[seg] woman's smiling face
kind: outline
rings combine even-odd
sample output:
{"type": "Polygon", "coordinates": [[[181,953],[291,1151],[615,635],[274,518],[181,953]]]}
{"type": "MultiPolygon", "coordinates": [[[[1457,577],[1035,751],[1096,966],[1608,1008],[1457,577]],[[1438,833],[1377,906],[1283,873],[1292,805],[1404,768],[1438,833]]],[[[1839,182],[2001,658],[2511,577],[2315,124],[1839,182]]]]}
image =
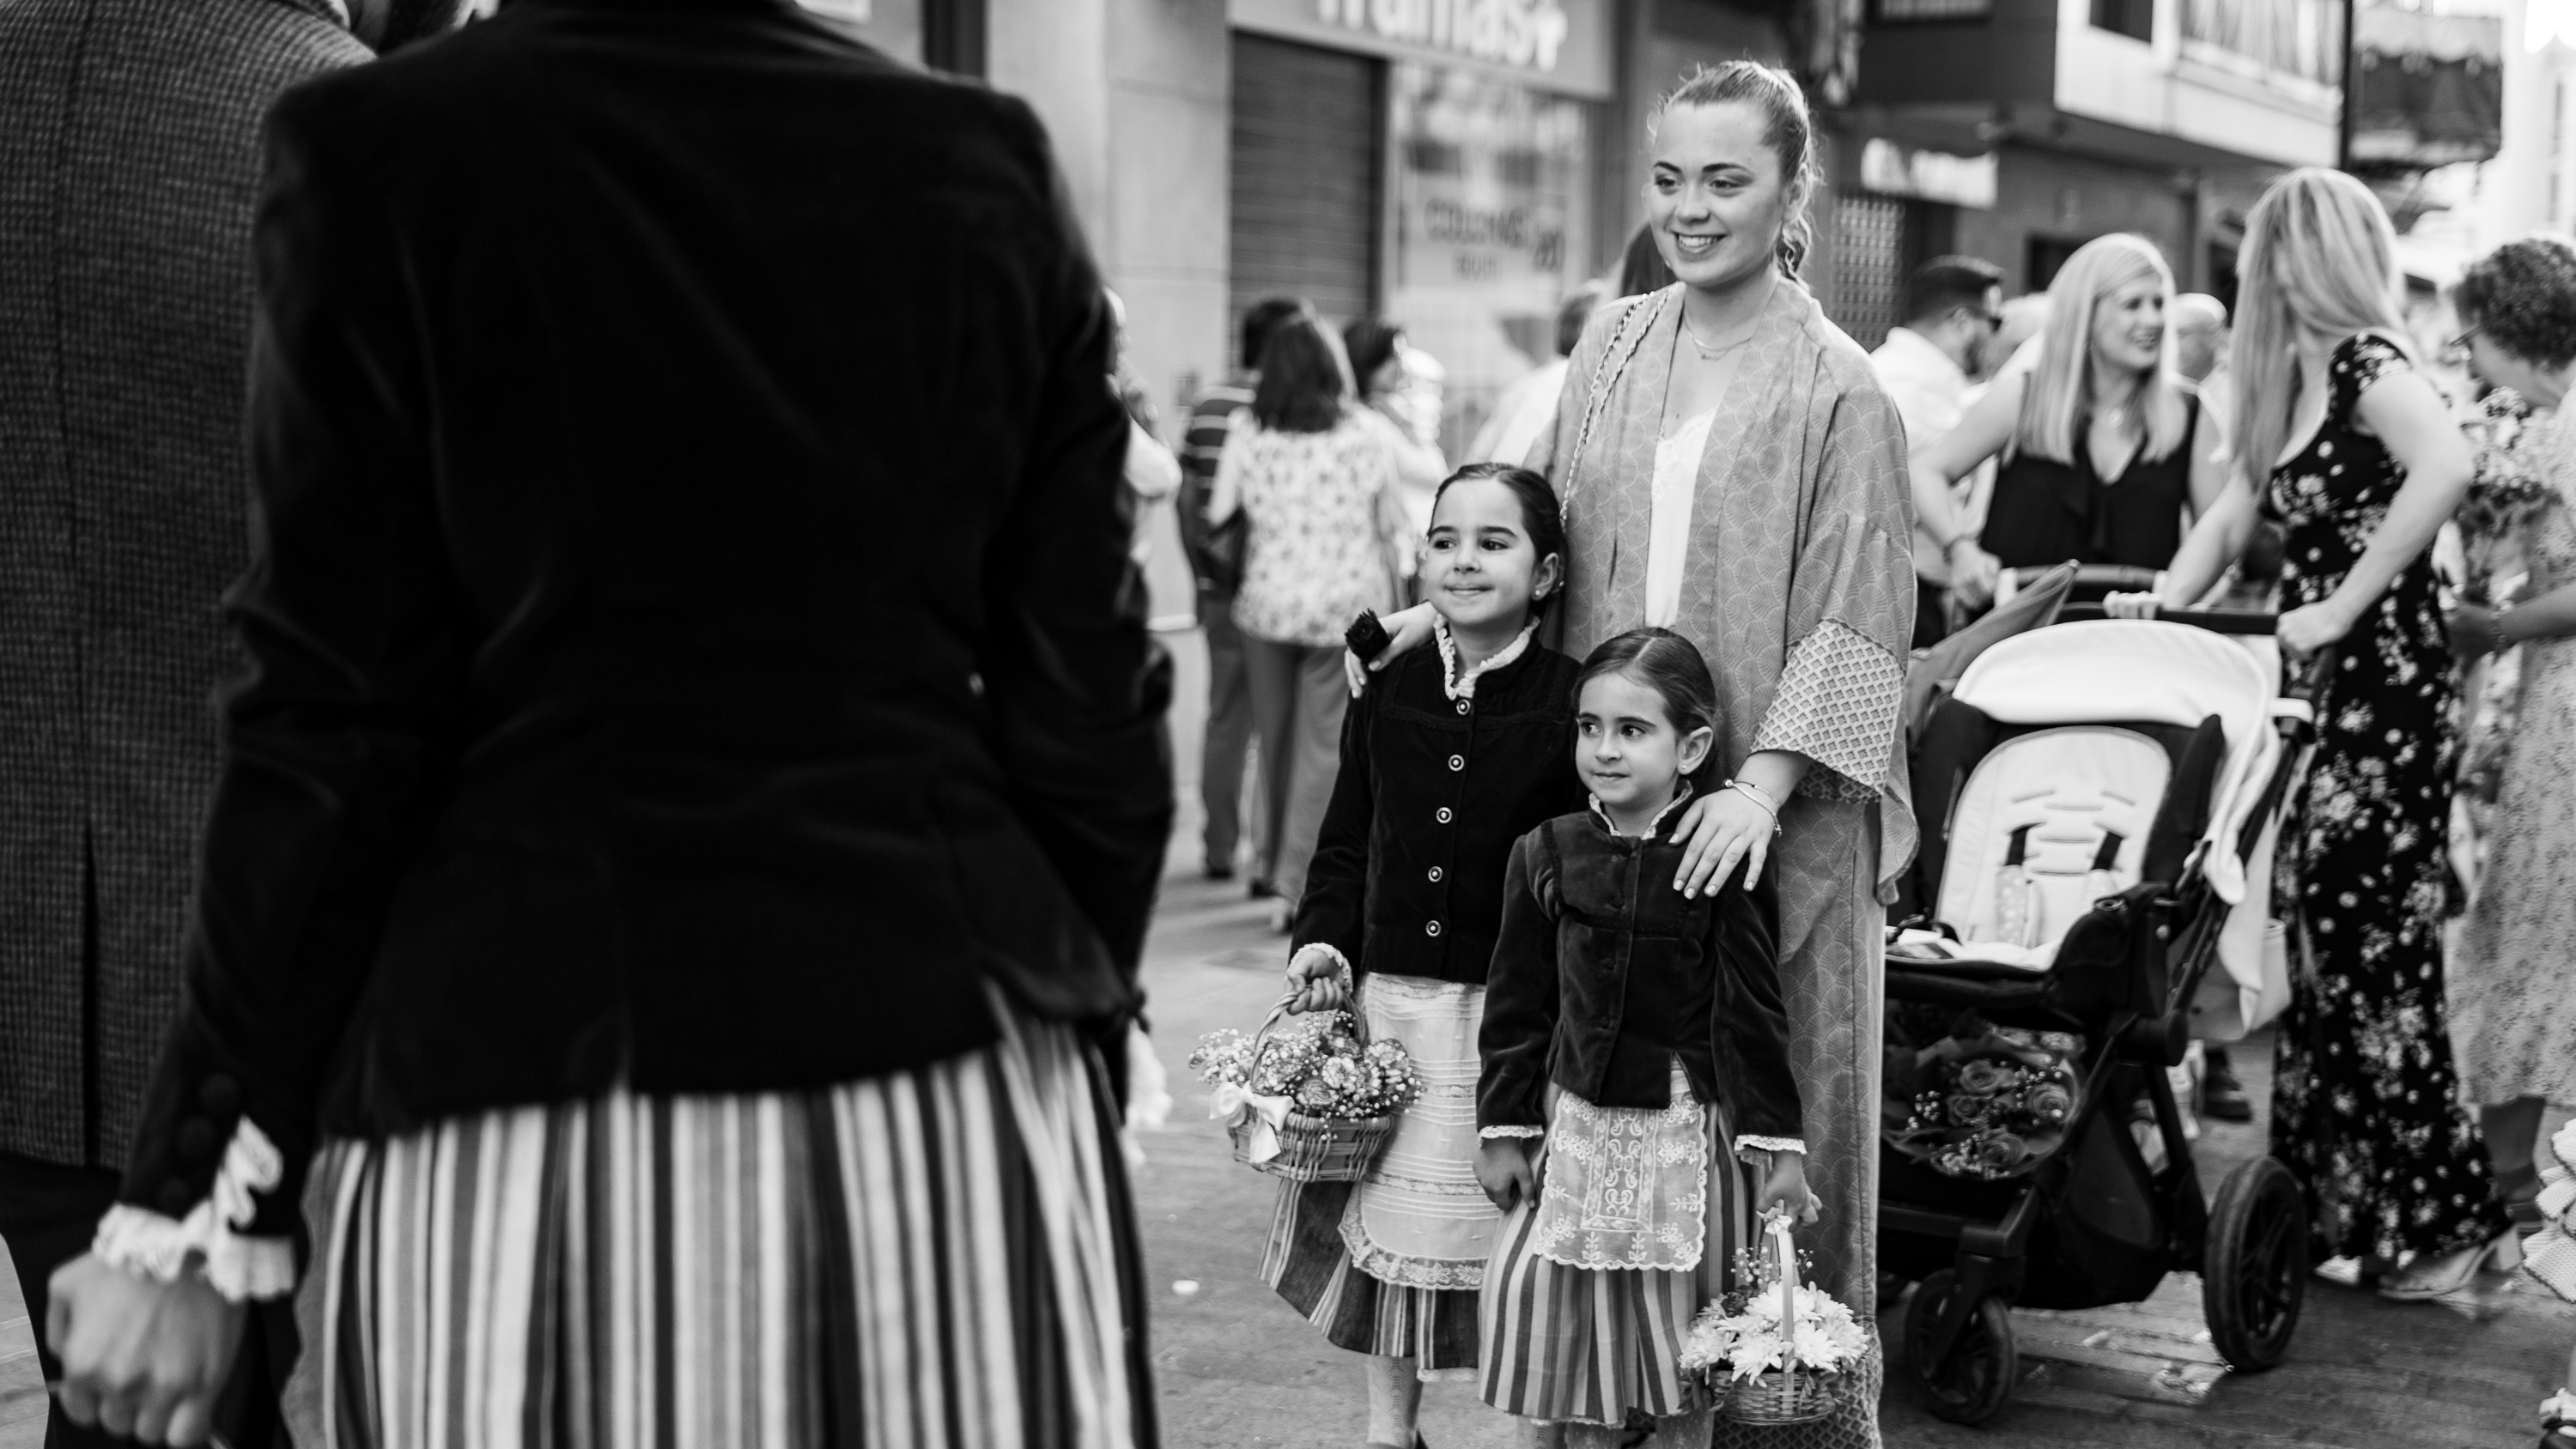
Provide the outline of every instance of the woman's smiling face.
{"type": "Polygon", "coordinates": [[[2146,373],[2160,366],[2166,329],[2164,283],[2154,275],[2142,275],[2099,297],[2095,309],[2091,345],[2097,364],[2133,374],[2146,373]]]}
{"type": "Polygon", "coordinates": [[[1657,128],[1645,201],[1658,249],[1677,278],[1699,289],[1722,291],[1755,277],[1773,264],[1777,242],[1788,213],[1788,190],[1779,154],[1766,142],[1764,112],[1750,102],[1731,101],[1713,105],[1675,105],[1665,112],[1657,128]]]}

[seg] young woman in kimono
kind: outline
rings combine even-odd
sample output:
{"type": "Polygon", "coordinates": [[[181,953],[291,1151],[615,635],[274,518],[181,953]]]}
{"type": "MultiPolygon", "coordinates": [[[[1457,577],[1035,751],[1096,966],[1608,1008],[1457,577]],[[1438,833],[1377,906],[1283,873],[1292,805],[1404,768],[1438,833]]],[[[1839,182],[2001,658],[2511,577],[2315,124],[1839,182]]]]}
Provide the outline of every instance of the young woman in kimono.
{"type": "MultiPolygon", "coordinates": [[[[1874,1220],[1884,905],[1916,842],[1898,723],[1914,603],[1905,437],[1862,349],[1829,322],[1798,278],[1816,173],[1809,114],[1793,78],[1741,60],[1696,73],[1660,107],[1652,140],[1648,224],[1677,284],[1602,308],[1573,357],[1557,422],[1530,455],[1565,501],[1572,559],[1559,648],[1576,656],[1639,624],[1666,626],[1690,639],[1710,661],[1725,725],[1718,752],[1728,783],[1691,804],[1681,885],[1702,892],[1778,861],[1781,978],[1820,1218],[1804,1235],[1820,1283],[1870,1323],[1875,1299],[1874,1220]]],[[[1719,1429],[1718,1445],[1875,1446],[1876,1364],[1844,1413],[1811,1431],[1719,1429]]],[[[1409,611],[1390,652],[1426,639],[1430,621],[1409,611]]]]}

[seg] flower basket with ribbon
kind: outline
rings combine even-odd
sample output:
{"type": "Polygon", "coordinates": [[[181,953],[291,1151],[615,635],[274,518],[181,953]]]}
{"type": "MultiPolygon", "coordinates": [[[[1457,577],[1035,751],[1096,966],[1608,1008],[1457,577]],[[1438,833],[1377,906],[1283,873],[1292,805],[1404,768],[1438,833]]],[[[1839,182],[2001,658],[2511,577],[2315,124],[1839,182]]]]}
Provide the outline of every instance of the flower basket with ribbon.
{"type": "Polygon", "coordinates": [[[1707,1380],[1726,1418],[1741,1424],[1779,1426],[1815,1423],[1830,1417],[1850,1394],[1856,1368],[1870,1351],[1868,1336],[1847,1307],[1811,1283],[1799,1283],[1799,1264],[1785,1208],[1764,1215],[1762,1247],[1737,1254],[1737,1288],[1699,1314],[1685,1343],[1679,1366],[1707,1380]]]}
{"type": "Polygon", "coordinates": [[[1293,991],[1280,1000],[1251,1037],[1230,1029],[1207,1034],[1188,1063],[1212,1087],[1211,1116],[1227,1121],[1236,1161],[1295,1182],[1357,1182],[1392,1136],[1401,1112],[1420,1092],[1419,1072],[1400,1041],[1370,1041],[1363,1020],[1347,1010],[1288,1016],[1293,991]]]}

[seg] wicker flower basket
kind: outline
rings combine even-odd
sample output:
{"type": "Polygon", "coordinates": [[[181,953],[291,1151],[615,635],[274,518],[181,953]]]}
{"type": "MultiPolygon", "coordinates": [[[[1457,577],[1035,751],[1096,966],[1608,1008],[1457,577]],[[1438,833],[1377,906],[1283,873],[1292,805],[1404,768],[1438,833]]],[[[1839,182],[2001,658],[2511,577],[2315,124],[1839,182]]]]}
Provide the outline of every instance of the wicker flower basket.
{"type": "MultiPolygon", "coordinates": [[[[1276,1131],[1280,1151],[1266,1160],[1254,1161],[1253,1151],[1260,1124],[1248,1113],[1229,1125],[1235,1160],[1259,1170],[1297,1183],[1359,1181],[1391,1138],[1400,1119],[1396,1114],[1366,1119],[1346,1119],[1317,1116],[1291,1110],[1276,1131]]],[[[1259,1060],[1259,1047],[1285,1017],[1293,992],[1273,1007],[1256,1034],[1255,1060],[1259,1060]]],[[[1354,1033],[1364,1044],[1368,1038],[1366,1021],[1354,1002],[1350,1012],[1354,1033]]]]}
{"type": "Polygon", "coordinates": [[[1782,1301],[1781,1328],[1789,1343],[1788,1366],[1740,1378],[1728,1378],[1722,1413],[1731,1422],[1759,1426],[1785,1426],[1818,1423],[1834,1415],[1849,1393],[1853,1375],[1796,1366],[1797,1316],[1795,1291],[1799,1271],[1785,1213],[1772,1219],[1765,1240],[1779,1267],[1778,1287],[1782,1301]]]}

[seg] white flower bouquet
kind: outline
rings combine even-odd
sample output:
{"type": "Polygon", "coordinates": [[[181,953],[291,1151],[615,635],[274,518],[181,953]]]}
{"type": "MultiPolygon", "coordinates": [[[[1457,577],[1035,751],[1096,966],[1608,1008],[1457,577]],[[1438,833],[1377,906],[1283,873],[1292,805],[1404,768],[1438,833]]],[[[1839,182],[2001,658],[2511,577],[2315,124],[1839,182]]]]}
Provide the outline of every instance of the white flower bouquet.
{"type": "Polygon", "coordinates": [[[1790,1241],[1787,1212],[1776,1209],[1765,1217],[1765,1251],[1744,1250],[1737,1253],[1735,1289],[1697,1315],[1678,1362],[1685,1373],[1701,1378],[1721,1400],[1727,1418],[1742,1423],[1778,1425],[1821,1421],[1836,1409],[1855,1369],[1870,1351],[1869,1336],[1848,1307],[1811,1283],[1798,1282],[1800,1261],[1790,1241]]]}
{"type": "Polygon", "coordinates": [[[1205,1035],[1187,1063],[1212,1089],[1211,1116],[1226,1119],[1238,1162],[1296,1181],[1357,1181],[1392,1133],[1397,1117],[1421,1092],[1420,1074],[1401,1041],[1368,1039],[1362,1021],[1345,1010],[1286,1017],[1284,999],[1254,1035],[1226,1028],[1205,1035]]]}

